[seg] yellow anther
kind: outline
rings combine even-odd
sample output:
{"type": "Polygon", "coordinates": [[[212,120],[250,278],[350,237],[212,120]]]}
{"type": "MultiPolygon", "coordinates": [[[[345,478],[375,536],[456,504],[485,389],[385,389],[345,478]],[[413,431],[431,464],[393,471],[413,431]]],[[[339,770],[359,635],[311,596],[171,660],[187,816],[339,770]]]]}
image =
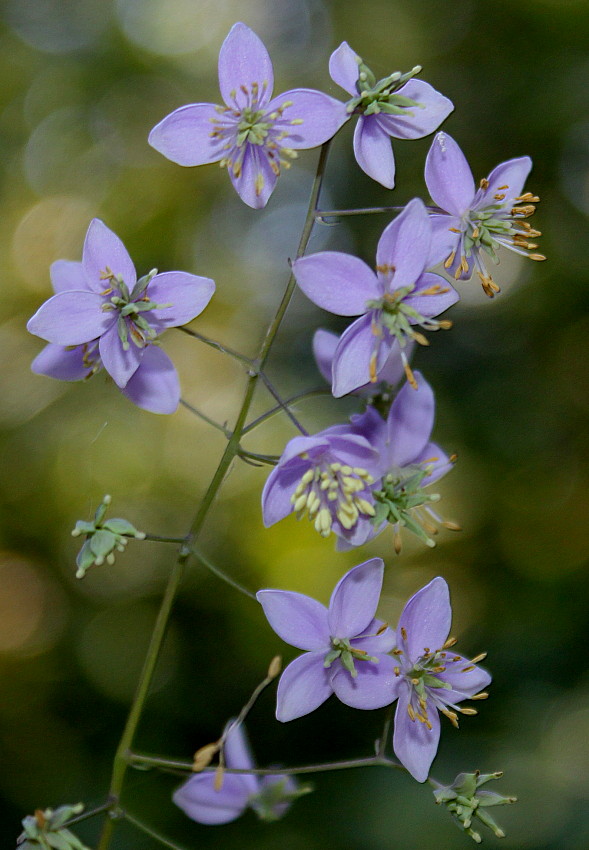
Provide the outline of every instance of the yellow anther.
{"type": "Polygon", "coordinates": [[[299,118],[297,119],[292,119],[290,122],[291,125],[300,125],[304,123],[303,119],[299,118]]]}
{"type": "Polygon", "coordinates": [[[441,708],[442,713],[450,720],[452,724],[455,728],[459,728],[458,717],[456,713],[447,709],[441,708]]]}
{"type": "Polygon", "coordinates": [[[442,649],[447,649],[455,645],[457,641],[457,638],[453,637],[449,637],[446,641],[443,646],[442,649]]]}
{"type": "Polygon", "coordinates": [[[456,251],[454,249],[447,258],[444,263],[444,268],[449,269],[453,263],[456,255],[456,251]]]}
{"type": "Polygon", "coordinates": [[[469,698],[472,700],[478,700],[487,699],[489,695],[488,692],[481,692],[477,694],[476,694],[469,698]]]}
{"type": "Polygon", "coordinates": [[[479,237],[480,233],[478,226],[473,229],[472,236],[473,237],[471,238],[476,239],[479,237]]]}
{"type": "Polygon", "coordinates": [[[377,372],[376,368],[377,356],[375,351],[370,357],[369,366],[369,374],[371,383],[375,383],[377,380],[377,372]]]}
{"type": "Polygon", "coordinates": [[[413,331],[412,334],[413,339],[419,344],[423,346],[429,346],[429,341],[424,335],[417,331],[413,331]]]}
{"type": "Polygon", "coordinates": [[[471,708],[459,708],[460,713],[467,716],[474,716],[478,714],[478,710],[471,708]]]}
{"type": "Polygon", "coordinates": [[[364,514],[371,516],[375,516],[375,510],[372,504],[366,500],[361,498],[356,500],[356,503],[360,511],[364,514]]]}
{"type": "Polygon", "coordinates": [[[302,485],[306,485],[312,481],[315,475],[315,471],[312,469],[308,469],[304,474],[301,479],[301,483],[302,485]]]}
{"type": "Polygon", "coordinates": [[[541,199],[537,196],[536,196],[529,192],[528,192],[516,198],[517,201],[525,202],[538,203],[541,199]]]}
{"type": "Polygon", "coordinates": [[[331,464],[330,463],[330,467],[333,472],[337,472],[341,470],[341,465],[339,462],[335,462],[331,464]]]}
{"type": "Polygon", "coordinates": [[[407,704],[407,712],[411,720],[414,722],[416,718],[415,712],[411,704],[407,704]]]}
{"type": "Polygon", "coordinates": [[[418,385],[410,366],[409,366],[408,362],[404,362],[404,370],[407,380],[413,389],[417,389],[418,385]]]}
{"type": "Polygon", "coordinates": [[[395,676],[397,677],[399,676],[401,671],[400,672],[400,667],[396,666],[395,665],[394,670],[395,676]]]}
{"type": "Polygon", "coordinates": [[[320,482],[320,487],[321,491],[325,491],[325,490],[329,489],[331,483],[330,479],[326,478],[325,478],[320,482]]]}
{"type": "Polygon", "coordinates": [[[529,258],[535,261],[542,261],[546,260],[546,256],[539,254],[531,254],[530,253],[529,258]]]}
{"type": "Polygon", "coordinates": [[[458,524],[452,521],[443,521],[442,525],[446,528],[453,531],[462,531],[462,527],[458,524]]]}
{"type": "Polygon", "coordinates": [[[476,664],[483,660],[487,657],[487,652],[483,652],[475,656],[471,661],[471,663],[476,664]]]}
{"type": "Polygon", "coordinates": [[[327,494],[327,499],[332,502],[337,501],[339,497],[337,492],[333,491],[335,490],[330,490],[327,494]]]}
{"type": "Polygon", "coordinates": [[[481,189],[485,190],[490,187],[489,186],[489,182],[486,178],[482,178],[484,179],[481,179],[479,185],[481,189]]]}
{"type": "Polygon", "coordinates": [[[342,465],[341,470],[342,474],[348,476],[352,473],[353,469],[348,465],[342,465]]]}
{"type": "Polygon", "coordinates": [[[499,193],[494,195],[494,199],[500,201],[504,200],[506,196],[504,193],[499,193]]]}
{"type": "MultiPolygon", "coordinates": [[[[298,512],[304,509],[307,503],[307,494],[302,494],[295,499],[293,503],[295,512],[298,512]]],[[[291,499],[292,502],[292,496],[291,499]]]]}

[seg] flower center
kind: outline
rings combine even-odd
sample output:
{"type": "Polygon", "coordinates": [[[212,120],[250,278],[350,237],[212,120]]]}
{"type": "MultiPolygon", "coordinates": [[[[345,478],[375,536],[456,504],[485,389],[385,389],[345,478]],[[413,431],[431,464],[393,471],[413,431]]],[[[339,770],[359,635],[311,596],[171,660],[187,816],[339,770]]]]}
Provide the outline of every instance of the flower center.
{"type": "Polygon", "coordinates": [[[365,498],[370,494],[368,488],[375,480],[364,468],[346,466],[338,462],[320,464],[305,472],[290,500],[299,520],[307,511],[310,520],[314,521],[315,528],[324,538],[330,535],[333,521],[337,519],[344,529],[349,530],[357,523],[360,514],[374,516],[374,506],[365,498]]]}
{"type": "Polygon", "coordinates": [[[241,119],[237,126],[237,130],[236,145],[241,146],[248,142],[257,145],[263,145],[268,135],[272,122],[261,120],[265,117],[263,111],[255,111],[250,108],[245,108],[241,113],[241,119]]]}
{"type": "Polygon", "coordinates": [[[118,313],[117,326],[118,333],[123,349],[128,350],[130,346],[129,338],[139,348],[143,348],[147,345],[154,342],[157,337],[157,332],[149,323],[146,317],[142,314],[154,309],[160,309],[172,306],[171,304],[158,304],[150,300],[147,294],[148,285],[157,273],[157,268],[138,280],[131,292],[120,275],[115,275],[108,267],[100,275],[101,280],[108,281],[109,285],[102,294],[111,297],[101,305],[104,312],[113,310],[118,313]]]}
{"type": "Polygon", "coordinates": [[[422,70],[421,66],[417,66],[407,73],[396,72],[378,81],[368,66],[361,59],[359,63],[359,75],[356,84],[358,96],[350,100],[346,105],[346,110],[350,113],[357,113],[367,115],[383,113],[390,115],[414,116],[413,112],[408,112],[409,107],[424,108],[424,105],[412,99],[397,93],[398,89],[422,70]]]}
{"type": "Polygon", "coordinates": [[[329,668],[336,659],[339,659],[342,665],[350,674],[352,678],[356,678],[358,674],[354,664],[354,660],[367,661],[374,663],[378,663],[379,659],[368,655],[367,651],[352,646],[349,638],[337,638],[331,637],[331,651],[326,654],[324,661],[324,667],[329,668]]]}

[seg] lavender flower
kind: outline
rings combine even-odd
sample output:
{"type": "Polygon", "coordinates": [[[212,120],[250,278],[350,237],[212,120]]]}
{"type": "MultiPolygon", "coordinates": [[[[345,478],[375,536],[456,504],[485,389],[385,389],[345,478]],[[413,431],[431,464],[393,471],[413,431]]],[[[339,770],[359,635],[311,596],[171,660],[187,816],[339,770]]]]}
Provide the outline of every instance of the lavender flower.
{"type": "Polygon", "coordinates": [[[327,537],[332,532],[349,542],[352,546],[361,545],[372,533],[371,519],[374,515],[374,502],[370,488],[375,483],[378,466],[378,455],[365,438],[349,433],[338,433],[343,429],[338,426],[308,437],[294,437],[287,445],[277,465],[268,476],[262,495],[262,507],[264,523],[267,528],[294,511],[299,519],[307,513],[315,528],[322,536],[327,537]]]}
{"type": "Polygon", "coordinates": [[[51,279],[56,294],[43,304],[26,325],[29,331],[51,343],[33,362],[34,371],[64,380],[78,380],[89,377],[104,366],[119,388],[139,406],[161,413],[172,412],[178,404],[179,390],[176,372],[170,360],[156,345],[159,336],[165,329],[185,324],[202,312],[212,297],[216,285],[210,279],[182,272],[157,273],[157,269],[137,280],[134,266],[120,239],[99,220],[94,218],[89,227],[84,244],[82,262],[58,261],[51,266],[51,279]]]}
{"type": "Polygon", "coordinates": [[[539,198],[529,192],[522,194],[523,186],[533,164],[528,156],[506,161],[494,168],[487,178],[481,180],[477,190],[468,162],[457,143],[445,133],[437,133],[426,159],[425,178],[431,197],[444,213],[432,215],[433,234],[432,253],[435,262],[444,261],[444,266],[456,279],[469,280],[475,270],[487,295],[493,297],[500,289],[487,270],[484,260],[485,253],[497,264],[498,260],[496,252],[500,245],[533,260],[546,260],[545,255],[527,252],[539,246],[529,240],[542,234],[525,221],[534,213],[539,198]]]}
{"type": "Polygon", "coordinates": [[[153,128],[149,136],[149,143],[170,160],[184,166],[194,166],[216,162],[227,168],[233,185],[244,202],[255,209],[265,206],[274,188],[282,166],[288,168],[298,149],[314,148],[330,139],[348,118],[344,104],[318,91],[307,89],[295,89],[273,98],[273,68],[268,52],[258,36],[243,23],[235,23],[220,49],[218,68],[220,89],[225,105],[206,103],[189,104],[174,111],[153,128]]]}
{"type": "Polygon", "coordinates": [[[483,699],[488,696],[483,690],[491,681],[490,675],[476,664],[485,657],[484,653],[469,661],[450,650],[456,642],[454,638],[448,639],[452,616],[448,587],[443,578],[437,577],[411,597],[401,615],[397,630],[397,646],[392,652],[396,659],[394,694],[397,699],[393,745],[396,756],[418,782],[425,781],[437,750],[440,732],[439,711],[448,717],[454,726],[458,727],[457,712],[467,715],[477,714],[475,709],[461,708],[456,704],[468,699],[483,699]]]}
{"type": "Polygon", "coordinates": [[[414,381],[404,348],[410,338],[427,345],[425,337],[414,329],[416,325],[428,330],[450,327],[450,323],[433,319],[460,299],[458,294],[449,283],[439,276],[425,271],[429,264],[431,224],[423,203],[415,198],[405,208],[402,213],[385,228],[378,243],[375,274],[360,258],[338,252],[322,252],[295,260],[292,270],[301,289],[314,303],[330,312],[347,316],[361,315],[342,335],[333,358],[333,395],[338,397],[354,391],[368,382],[377,382],[396,340],[401,348],[401,354],[408,379],[414,381]]]}
{"type": "MultiPolygon", "coordinates": [[[[211,772],[195,774],[174,793],[173,801],[190,818],[199,823],[210,825],[229,823],[242,815],[248,807],[253,809],[260,819],[268,821],[276,820],[283,816],[294,799],[309,791],[308,787],[298,788],[294,778],[283,774],[269,775],[260,778],[253,774],[224,774],[221,789],[215,789],[215,774],[211,772]]],[[[254,768],[255,764],[242,726],[230,720],[226,728],[227,735],[224,746],[224,760],[227,768],[238,769],[254,768]]]]}
{"type": "Polygon", "coordinates": [[[423,81],[412,79],[422,69],[418,66],[408,73],[396,72],[379,81],[347,43],[343,42],[330,57],[329,68],[332,79],[354,97],[347,104],[348,114],[360,114],[354,136],[354,150],[357,162],[366,174],[389,189],[395,186],[395,161],[389,138],[415,139],[427,136],[435,130],[454,108],[452,102],[423,81]]]}
{"type": "Polygon", "coordinates": [[[312,712],[334,693],[347,705],[361,709],[376,709],[394,701],[393,691],[397,682],[393,669],[396,662],[387,654],[395,644],[395,634],[380,621],[374,618],[382,587],[384,564],[381,559],[375,558],[351,569],[337,584],[332,594],[328,608],[308,596],[294,592],[275,590],[260,590],[257,597],[272,628],[284,641],[306,652],[291,662],[283,672],[278,686],[276,718],[285,722],[312,712]]]}

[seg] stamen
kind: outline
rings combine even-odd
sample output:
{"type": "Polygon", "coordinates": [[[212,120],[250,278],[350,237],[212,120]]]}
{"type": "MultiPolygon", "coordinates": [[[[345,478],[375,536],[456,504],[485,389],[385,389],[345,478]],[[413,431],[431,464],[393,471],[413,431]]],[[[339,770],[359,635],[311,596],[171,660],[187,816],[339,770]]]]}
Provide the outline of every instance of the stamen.
{"type": "Polygon", "coordinates": [[[488,652],[482,652],[473,658],[471,661],[472,664],[476,664],[483,660],[487,657],[488,652]]]}
{"type": "Polygon", "coordinates": [[[469,698],[472,700],[480,700],[487,699],[489,695],[487,692],[481,692],[477,694],[476,694],[469,698]]]}
{"type": "Polygon", "coordinates": [[[455,645],[457,642],[457,638],[453,637],[449,637],[446,641],[443,646],[442,649],[448,649],[455,645]]]}
{"type": "MultiPolygon", "coordinates": [[[[454,261],[456,255],[456,251],[454,249],[447,258],[445,262],[444,263],[444,268],[449,269],[452,265],[454,261]]],[[[455,232],[459,232],[461,231],[457,231],[455,232]]]]}

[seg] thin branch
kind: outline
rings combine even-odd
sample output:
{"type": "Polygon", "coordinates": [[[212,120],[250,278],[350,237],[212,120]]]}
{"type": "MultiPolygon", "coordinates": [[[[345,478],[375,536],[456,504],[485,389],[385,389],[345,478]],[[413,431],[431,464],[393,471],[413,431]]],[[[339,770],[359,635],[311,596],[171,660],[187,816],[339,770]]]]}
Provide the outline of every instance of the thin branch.
{"type": "Polygon", "coordinates": [[[331,394],[330,390],[326,387],[322,387],[306,391],[291,397],[258,417],[246,426],[243,430],[243,434],[246,434],[283,409],[283,405],[289,406],[296,402],[320,395],[326,395],[331,394]]]}
{"type": "Polygon", "coordinates": [[[238,456],[245,460],[257,461],[259,462],[252,465],[259,466],[264,464],[276,466],[279,460],[279,457],[274,455],[264,455],[248,451],[240,447],[238,451],[238,456]]]}
{"type": "Polygon", "coordinates": [[[257,601],[255,593],[249,590],[212,563],[197,549],[191,546],[190,551],[201,564],[218,578],[231,586],[238,591],[252,599],[257,601]]]}
{"type": "Polygon", "coordinates": [[[395,706],[393,702],[388,708],[386,714],[380,739],[378,742],[377,757],[385,757],[385,752],[387,740],[389,736],[395,706]]]}
{"type": "Polygon", "coordinates": [[[141,821],[125,811],[124,814],[124,819],[135,826],[135,827],[161,844],[171,850],[187,850],[168,839],[145,824],[141,821]]]}
{"type": "Polygon", "coordinates": [[[207,423],[223,433],[228,439],[231,437],[231,431],[205,414],[201,411],[181,398],[179,403],[181,404],[192,413],[207,423]]]}
{"type": "Polygon", "coordinates": [[[177,329],[186,334],[223,353],[236,359],[250,366],[253,362],[252,358],[247,357],[227,346],[209,338],[197,332],[182,326],[177,329]]]}
{"type": "Polygon", "coordinates": [[[63,824],[63,828],[69,828],[79,823],[97,815],[110,810],[114,808],[115,803],[112,799],[100,806],[90,810],[87,810],[63,824]]]}
{"type": "MultiPolygon", "coordinates": [[[[326,221],[327,218],[335,218],[359,215],[378,214],[393,212],[400,212],[404,210],[405,206],[381,206],[377,207],[371,207],[352,209],[318,210],[315,216],[315,221],[320,224],[329,225],[335,223],[326,221]]],[[[434,213],[442,213],[443,211],[438,206],[426,206],[426,211],[434,213]]]]}
{"type": "Polygon", "coordinates": [[[260,377],[270,393],[278,403],[278,407],[283,410],[293,423],[298,430],[305,436],[309,436],[309,432],[304,428],[292,412],[287,403],[281,397],[269,379],[264,372],[260,372],[260,377]]]}
{"type": "Polygon", "coordinates": [[[169,537],[163,536],[158,535],[146,534],[143,539],[147,541],[166,543],[181,544],[186,543],[184,538],[169,537]]]}

